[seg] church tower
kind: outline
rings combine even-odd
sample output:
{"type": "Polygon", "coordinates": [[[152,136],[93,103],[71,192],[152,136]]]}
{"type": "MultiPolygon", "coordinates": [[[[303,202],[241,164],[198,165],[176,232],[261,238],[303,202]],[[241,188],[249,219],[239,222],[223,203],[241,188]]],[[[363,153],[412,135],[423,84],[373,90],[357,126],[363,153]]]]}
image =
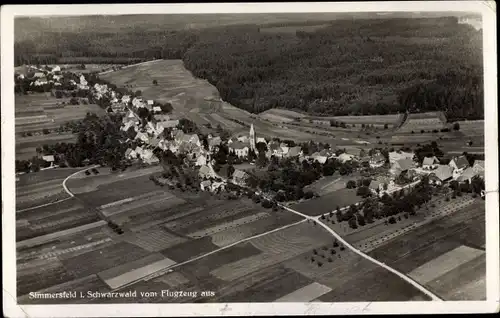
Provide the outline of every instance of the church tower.
{"type": "Polygon", "coordinates": [[[254,128],[253,124],[251,124],[249,135],[249,137],[250,149],[254,151],[256,150],[256,140],[254,128]]]}

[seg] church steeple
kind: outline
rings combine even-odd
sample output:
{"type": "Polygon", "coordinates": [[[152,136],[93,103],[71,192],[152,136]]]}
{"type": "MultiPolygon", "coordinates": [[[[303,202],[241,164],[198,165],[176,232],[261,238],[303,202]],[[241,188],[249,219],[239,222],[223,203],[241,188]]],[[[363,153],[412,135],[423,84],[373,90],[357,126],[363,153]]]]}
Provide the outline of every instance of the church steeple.
{"type": "Polygon", "coordinates": [[[253,124],[251,124],[249,135],[249,137],[250,149],[255,151],[256,147],[256,141],[255,132],[253,124]]]}

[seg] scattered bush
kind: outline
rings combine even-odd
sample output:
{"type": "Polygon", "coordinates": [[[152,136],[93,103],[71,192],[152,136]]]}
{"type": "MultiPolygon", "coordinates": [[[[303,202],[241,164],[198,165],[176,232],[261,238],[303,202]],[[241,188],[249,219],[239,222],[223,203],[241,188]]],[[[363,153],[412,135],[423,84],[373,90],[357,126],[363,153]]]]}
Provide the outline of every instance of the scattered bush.
{"type": "Polygon", "coordinates": [[[85,172],[85,176],[86,174],[87,176],[91,174],[90,171],[86,170],[85,172]]]}
{"type": "Polygon", "coordinates": [[[334,261],[333,260],[330,256],[328,259],[328,263],[329,261],[330,263],[334,261]]]}
{"type": "Polygon", "coordinates": [[[388,221],[390,224],[395,224],[396,223],[396,219],[395,218],[391,216],[388,221]]]}

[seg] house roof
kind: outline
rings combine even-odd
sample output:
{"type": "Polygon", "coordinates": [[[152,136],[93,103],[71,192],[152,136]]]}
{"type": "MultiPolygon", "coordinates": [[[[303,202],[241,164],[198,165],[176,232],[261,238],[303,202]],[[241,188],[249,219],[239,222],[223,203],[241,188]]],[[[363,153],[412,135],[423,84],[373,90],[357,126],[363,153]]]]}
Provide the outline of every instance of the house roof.
{"type": "Polygon", "coordinates": [[[414,155],[414,153],[411,153],[399,151],[399,152],[394,151],[389,153],[389,157],[391,161],[396,161],[402,159],[412,159],[414,155]]]}
{"type": "Polygon", "coordinates": [[[377,153],[373,155],[370,159],[370,160],[374,162],[385,161],[385,157],[379,152],[377,152],[377,153]]]}
{"type": "Polygon", "coordinates": [[[248,175],[247,173],[241,170],[237,169],[235,169],[235,171],[233,173],[233,178],[237,178],[242,179],[247,177],[248,175]]]}
{"type": "Polygon", "coordinates": [[[370,183],[369,188],[372,189],[377,190],[379,187],[381,183],[379,180],[372,180],[370,183]]]}
{"type": "Polygon", "coordinates": [[[473,167],[475,170],[480,171],[484,171],[485,169],[485,161],[483,160],[475,160],[473,167]]]}
{"type": "Polygon", "coordinates": [[[362,149],[358,148],[346,148],[346,149],[345,153],[348,154],[356,156],[360,156],[361,154],[362,149]]]}
{"type": "Polygon", "coordinates": [[[444,181],[451,178],[453,174],[452,173],[452,169],[450,166],[446,165],[439,165],[437,168],[431,175],[435,175],[439,180],[444,181]]]}
{"type": "Polygon", "coordinates": [[[209,146],[215,146],[220,145],[222,140],[221,139],[218,135],[217,137],[210,138],[208,141],[209,146]]]}
{"type": "Polygon", "coordinates": [[[157,124],[161,125],[164,128],[173,128],[178,126],[179,122],[178,120],[168,120],[166,121],[162,121],[157,124]]]}
{"type": "Polygon", "coordinates": [[[256,141],[256,143],[262,142],[267,144],[267,143],[266,139],[262,137],[258,137],[256,141]]]}
{"type": "Polygon", "coordinates": [[[463,172],[456,180],[461,182],[472,178],[477,175],[478,175],[478,172],[473,169],[472,167],[467,167],[463,172]]]}
{"type": "Polygon", "coordinates": [[[287,154],[287,156],[297,156],[299,155],[301,151],[301,147],[299,146],[294,147],[290,148],[287,154]]]}
{"type": "Polygon", "coordinates": [[[439,163],[439,160],[434,156],[432,157],[425,157],[423,161],[422,165],[432,165],[436,163],[439,163]]]}
{"type": "Polygon", "coordinates": [[[462,169],[468,166],[469,165],[468,161],[465,156],[462,155],[462,156],[455,157],[451,160],[454,161],[458,169],[462,169]]]}
{"type": "Polygon", "coordinates": [[[395,166],[396,164],[396,168],[398,168],[403,171],[408,170],[412,168],[413,168],[413,161],[410,159],[401,159],[397,161],[396,160],[395,166]]]}
{"type": "Polygon", "coordinates": [[[249,145],[250,144],[239,141],[234,141],[236,142],[232,142],[229,146],[230,148],[235,149],[244,149],[246,146],[248,149],[249,145]]]}
{"type": "Polygon", "coordinates": [[[51,162],[55,161],[54,156],[52,155],[44,155],[46,156],[42,156],[42,158],[44,161],[51,162]]]}
{"type": "Polygon", "coordinates": [[[211,181],[209,180],[205,180],[204,182],[203,180],[200,184],[204,187],[210,186],[211,185],[211,181]]]}

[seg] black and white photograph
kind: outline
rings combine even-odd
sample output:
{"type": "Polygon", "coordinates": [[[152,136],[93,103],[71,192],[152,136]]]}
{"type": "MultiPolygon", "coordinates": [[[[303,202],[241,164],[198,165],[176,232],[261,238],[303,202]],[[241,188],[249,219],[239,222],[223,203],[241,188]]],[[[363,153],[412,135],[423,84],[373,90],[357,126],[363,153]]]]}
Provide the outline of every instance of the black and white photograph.
{"type": "Polygon", "coordinates": [[[299,314],[485,312],[499,311],[498,155],[495,3],[484,1],[436,2],[209,4],[17,6],[2,6],[2,199],[4,279],[4,307],[8,302],[10,317],[138,315],[147,303],[151,315],[182,315],[299,314]],[[106,305],[106,312],[92,305],[106,305]]]}

